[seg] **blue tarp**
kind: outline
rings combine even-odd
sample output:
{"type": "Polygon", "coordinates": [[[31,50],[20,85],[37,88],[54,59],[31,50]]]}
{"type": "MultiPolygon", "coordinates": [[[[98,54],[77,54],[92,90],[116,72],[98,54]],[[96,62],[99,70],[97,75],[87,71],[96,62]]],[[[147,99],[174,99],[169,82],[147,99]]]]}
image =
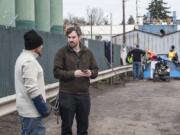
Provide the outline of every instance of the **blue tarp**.
{"type": "MultiPolygon", "coordinates": [[[[161,58],[161,59],[166,61],[168,66],[169,66],[170,70],[170,77],[173,78],[180,78],[180,66],[178,66],[178,64],[168,59],[166,54],[159,54],[158,57],[161,58]]],[[[147,79],[151,78],[151,71],[152,73],[151,69],[150,71],[151,63],[147,63],[145,66],[144,73],[144,78],[147,79]]]]}

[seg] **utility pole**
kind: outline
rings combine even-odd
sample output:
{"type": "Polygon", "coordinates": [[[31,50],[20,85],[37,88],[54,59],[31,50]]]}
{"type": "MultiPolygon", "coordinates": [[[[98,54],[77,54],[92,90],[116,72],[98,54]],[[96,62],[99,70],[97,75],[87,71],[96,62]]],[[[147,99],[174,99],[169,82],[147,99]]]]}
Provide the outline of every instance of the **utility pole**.
{"type": "Polygon", "coordinates": [[[92,14],[90,15],[91,27],[91,40],[92,38],[92,14]]]}
{"type": "MultiPolygon", "coordinates": [[[[138,30],[139,26],[138,12],[138,0],[136,0],[136,29],[138,30]]],[[[139,46],[139,33],[137,30],[137,43],[139,46]]]]}
{"type": "Polygon", "coordinates": [[[137,26],[139,24],[138,15],[138,0],[136,0],[136,20],[137,26]]]}
{"type": "MultiPolygon", "coordinates": [[[[113,50],[112,37],[112,13],[110,13],[110,57],[111,55],[110,63],[111,61],[110,65],[112,70],[113,70],[113,50]]],[[[110,82],[112,86],[113,83],[113,77],[111,77],[110,82]]]]}
{"type": "Polygon", "coordinates": [[[122,2],[123,8],[122,6],[123,10],[123,46],[125,46],[126,39],[125,38],[125,30],[126,32],[125,27],[125,0],[122,0],[122,2]]]}
{"type": "Polygon", "coordinates": [[[110,54],[111,52],[111,68],[113,68],[113,52],[112,54],[113,50],[111,49],[113,49],[112,45],[113,47],[112,42],[112,13],[110,13],[110,43],[111,47],[110,45],[111,50],[110,54]]]}
{"type": "Polygon", "coordinates": [[[121,51],[121,58],[123,62],[122,64],[125,65],[126,63],[125,59],[126,59],[127,54],[126,47],[126,37],[125,33],[126,35],[125,31],[126,33],[125,26],[125,1],[127,0],[122,0],[122,4],[123,14],[123,43],[121,51]]]}

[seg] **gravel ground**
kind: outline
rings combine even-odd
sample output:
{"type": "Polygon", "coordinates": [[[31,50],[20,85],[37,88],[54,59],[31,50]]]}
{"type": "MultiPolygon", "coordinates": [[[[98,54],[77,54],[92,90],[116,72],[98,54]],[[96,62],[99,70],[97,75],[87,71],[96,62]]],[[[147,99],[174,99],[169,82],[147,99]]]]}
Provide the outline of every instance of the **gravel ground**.
{"type": "MultiPolygon", "coordinates": [[[[92,99],[92,105],[90,117],[89,135],[180,135],[180,80],[172,80],[169,82],[154,82],[147,80],[149,81],[132,81],[128,82],[123,86],[117,82],[116,85],[100,84],[90,88],[92,99]]],[[[0,135],[19,135],[19,125],[18,121],[17,112],[0,118],[0,135]]],[[[60,135],[60,128],[61,124],[56,124],[56,118],[52,113],[45,121],[47,129],[47,135],[60,135]]],[[[76,135],[75,122],[73,128],[74,135],[76,135]]]]}

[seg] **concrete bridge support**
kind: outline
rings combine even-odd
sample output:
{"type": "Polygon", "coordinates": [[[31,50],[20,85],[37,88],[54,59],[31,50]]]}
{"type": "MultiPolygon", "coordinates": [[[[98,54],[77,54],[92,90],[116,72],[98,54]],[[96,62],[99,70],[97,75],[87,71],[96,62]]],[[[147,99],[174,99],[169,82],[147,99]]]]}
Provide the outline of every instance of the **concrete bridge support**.
{"type": "Polygon", "coordinates": [[[14,23],[15,17],[15,0],[0,0],[0,25],[10,26],[14,27],[15,25],[15,21],[14,23]]]}
{"type": "Polygon", "coordinates": [[[34,0],[16,0],[15,2],[16,6],[15,6],[17,18],[16,21],[16,28],[20,29],[24,28],[22,29],[28,29],[35,28],[35,5],[34,0]]]}
{"type": "Polygon", "coordinates": [[[63,0],[51,0],[50,7],[51,24],[51,32],[63,32],[63,0]]]}
{"type": "MultiPolygon", "coordinates": [[[[50,0],[35,0],[35,17],[36,29],[42,31],[50,32],[50,0]]],[[[51,0],[53,1],[55,0],[51,0]]]]}

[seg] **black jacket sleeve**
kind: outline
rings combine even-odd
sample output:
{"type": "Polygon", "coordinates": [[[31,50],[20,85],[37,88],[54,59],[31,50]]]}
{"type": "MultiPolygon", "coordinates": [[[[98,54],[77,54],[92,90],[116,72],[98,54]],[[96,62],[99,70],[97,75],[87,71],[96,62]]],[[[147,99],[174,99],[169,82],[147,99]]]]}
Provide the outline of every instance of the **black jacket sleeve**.
{"type": "Polygon", "coordinates": [[[94,79],[98,76],[98,67],[95,59],[91,51],[90,52],[91,56],[90,65],[90,69],[92,73],[91,77],[89,78],[94,79]]]}

